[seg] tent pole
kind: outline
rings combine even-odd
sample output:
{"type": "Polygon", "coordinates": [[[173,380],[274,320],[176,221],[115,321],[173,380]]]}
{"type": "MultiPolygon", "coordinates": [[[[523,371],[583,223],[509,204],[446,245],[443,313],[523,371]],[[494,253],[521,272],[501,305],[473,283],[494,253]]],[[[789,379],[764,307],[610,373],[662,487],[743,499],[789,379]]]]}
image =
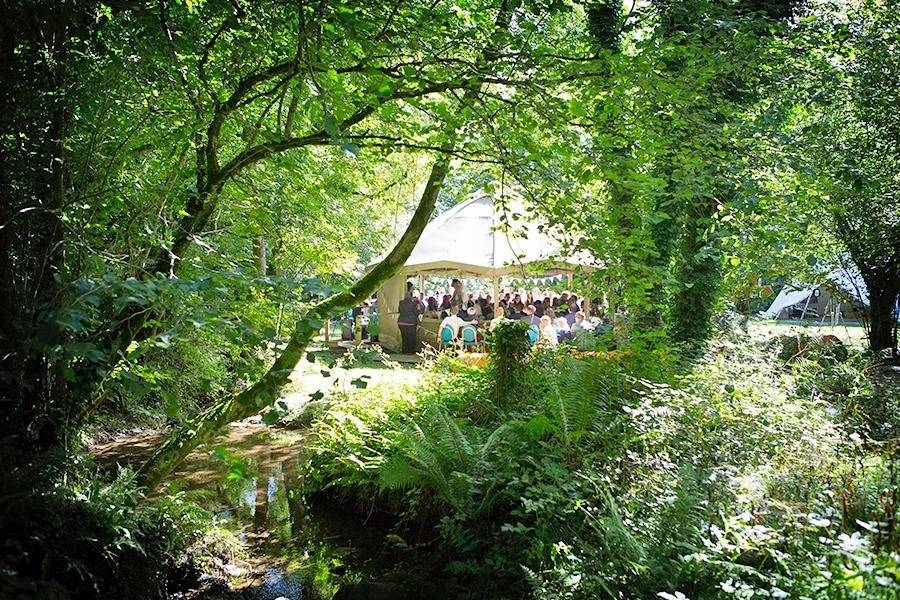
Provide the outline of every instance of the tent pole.
{"type": "Polygon", "coordinates": [[[499,313],[500,299],[499,297],[500,293],[500,285],[498,276],[494,276],[492,281],[493,285],[493,310],[495,315],[499,313]]]}
{"type": "Polygon", "coordinates": [[[802,310],[800,320],[802,321],[805,317],[808,307],[814,292],[814,290],[810,292],[810,293],[806,300],[803,311],[802,310]]]}

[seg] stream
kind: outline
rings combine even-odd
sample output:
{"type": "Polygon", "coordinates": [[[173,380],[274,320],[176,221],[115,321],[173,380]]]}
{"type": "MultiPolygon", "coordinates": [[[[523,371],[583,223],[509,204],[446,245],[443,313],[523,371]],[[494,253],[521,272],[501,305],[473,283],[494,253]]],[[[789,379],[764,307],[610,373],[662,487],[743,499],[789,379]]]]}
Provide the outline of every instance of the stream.
{"type": "MultiPolygon", "coordinates": [[[[157,494],[174,494],[197,503],[217,516],[223,526],[233,531],[249,548],[249,556],[234,554],[230,562],[215,566],[230,576],[229,588],[190,597],[208,600],[306,600],[330,598],[347,582],[380,578],[398,565],[397,557],[387,556],[384,541],[391,524],[373,514],[365,521],[352,511],[333,506],[310,505],[300,493],[302,473],[299,467],[305,450],[303,433],[239,422],[212,443],[193,452],[157,494]]],[[[161,440],[163,432],[128,436],[93,448],[99,461],[113,468],[116,464],[135,465],[148,456],[161,440]]],[[[338,597],[352,598],[345,589],[338,597]]]]}

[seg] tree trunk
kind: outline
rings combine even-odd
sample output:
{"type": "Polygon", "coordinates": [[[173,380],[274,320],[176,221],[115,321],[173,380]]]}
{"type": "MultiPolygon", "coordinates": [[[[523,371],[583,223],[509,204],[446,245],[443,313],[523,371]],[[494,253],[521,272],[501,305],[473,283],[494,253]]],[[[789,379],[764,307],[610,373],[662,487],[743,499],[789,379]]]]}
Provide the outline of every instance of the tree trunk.
{"type": "Polygon", "coordinates": [[[671,312],[671,334],[674,340],[698,346],[707,340],[712,331],[712,316],[721,281],[718,246],[715,238],[708,240],[704,238],[704,232],[709,226],[709,220],[714,213],[716,205],[713,199],[695,199],[694,205],[690,207],[680,248],[678,277],[681,288],[674,294],[671,312]]]}
{"type": "Polygon", "coordinates": [[[255,241],[256,265],[258,274],[262,277],[267,276],[266,244],[265,237],[261,236],[257,237],[255,241]]]}
{"type": "Polygon", "coordinates": [[[429,178],[412,219],[403,235],[386,258],[348,290],[330,297],[312,307],[304,317],[298,321],[287,345],[272,366],[258,382],[241,392],[219,401],[177,430],[139,470],[138,479],[141,484],[152,489],[177,467],[194,448],[212,438],[228,423],[253,416],[276,400],[294,368],[303,356],[308,345],[325,320],[336,316],[369,297],[406,262],[433,212],[437,197],[448,171],[450,158],[449,153],[440,155],[433,164],[429,178]]]}
{"type": "Polygon", "coordinates": [[[884,273],[868,271],[862,274],[868,291],[870,305],[869,310],[870,325],[868,334],[870,350],[877,351],[891,348],[893,357],[897,355],[897,304],[900,293],[900,282],[884,273]]]}

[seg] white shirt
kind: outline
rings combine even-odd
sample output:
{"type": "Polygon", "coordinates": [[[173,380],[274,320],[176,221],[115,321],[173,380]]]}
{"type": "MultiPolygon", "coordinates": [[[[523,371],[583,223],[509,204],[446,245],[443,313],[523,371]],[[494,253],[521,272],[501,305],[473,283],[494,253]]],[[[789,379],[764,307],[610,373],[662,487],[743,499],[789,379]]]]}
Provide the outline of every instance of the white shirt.
{"type": "Polygon", "coordinates": [[[558,335],[556,327],[552,325],[548,325],[539,329],[539,340],[542,340],[548,342],[552,345],[558,345],[558,335]]]}
{"type": "Polygon", "coordinates": [[[440,332],[446,326],[450,327],[453,332],[454,337],[457,337],[460,329],[466,322],[461,319],[458,315],[449,315],[442,320],[438,330],[440,334],[440,332]]]}

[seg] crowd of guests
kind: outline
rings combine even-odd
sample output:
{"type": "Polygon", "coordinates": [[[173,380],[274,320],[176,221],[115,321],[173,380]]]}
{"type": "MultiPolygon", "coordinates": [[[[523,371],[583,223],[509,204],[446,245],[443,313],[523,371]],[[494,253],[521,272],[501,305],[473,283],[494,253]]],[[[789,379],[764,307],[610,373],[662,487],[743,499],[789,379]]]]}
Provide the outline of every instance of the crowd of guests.
{"type": "Polygon", "coordinates": [[[583,299],[570,292],[557,292],[535,289],[528,291],[523,289],[502,291],[496,307],[491,294],[465,293],[461,281],[454,278],[448,291],[432,291],[421,295],[414,291],[412,283],[408,283],[405,298],[400,302],[398,319],[405,352],[415,347],[415,329],[420,315],[442,319],[438,331],[449,327],[455,339],[465,325],[470,324],[481,330],[492,330],[502,319],[521,319],[536,329],[539,341],[553,345],[568,339],[577,341],[586,337],[593,328],[583,299]]]}

